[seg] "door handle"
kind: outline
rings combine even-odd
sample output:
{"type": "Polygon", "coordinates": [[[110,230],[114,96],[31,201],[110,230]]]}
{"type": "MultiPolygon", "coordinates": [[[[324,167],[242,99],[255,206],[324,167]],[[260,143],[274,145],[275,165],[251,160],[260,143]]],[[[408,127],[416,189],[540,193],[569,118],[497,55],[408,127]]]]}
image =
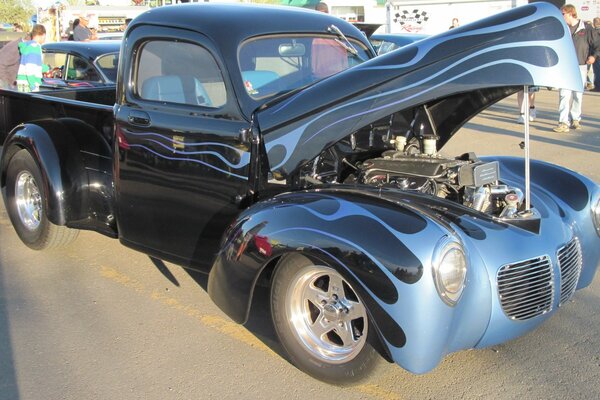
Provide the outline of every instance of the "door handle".
{"type": "Polygon", "coordinates": [[[150,117],[146,112],[133,110],[129,112],[128,119],[130,123],[135,125],[146,126],[150,125],[150,117]]]}

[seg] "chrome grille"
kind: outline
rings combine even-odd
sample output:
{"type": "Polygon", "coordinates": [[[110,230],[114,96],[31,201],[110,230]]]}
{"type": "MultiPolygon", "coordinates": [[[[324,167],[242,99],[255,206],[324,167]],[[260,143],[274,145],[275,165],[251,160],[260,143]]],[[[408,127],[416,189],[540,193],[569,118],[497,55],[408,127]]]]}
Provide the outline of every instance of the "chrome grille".
{"type": "Polygon", "coordinates": [[[504,312],[509,318],[519,320],[526,320],[545,313],[551,310],[554,298],[553,271],[549,256],[542,256],[527,260],[502,266],[499,271],[497,276],[500,301],[504,312]]]}
{"type": "Polygon", "coordinates": [[[570,299],[574,293],[579,279],[582,266],[582,258],[581,247],[578,238],[574,238],[570,242],[558,250],[557,256],[561,277],[560,305],[561,305],[570,299]]]}

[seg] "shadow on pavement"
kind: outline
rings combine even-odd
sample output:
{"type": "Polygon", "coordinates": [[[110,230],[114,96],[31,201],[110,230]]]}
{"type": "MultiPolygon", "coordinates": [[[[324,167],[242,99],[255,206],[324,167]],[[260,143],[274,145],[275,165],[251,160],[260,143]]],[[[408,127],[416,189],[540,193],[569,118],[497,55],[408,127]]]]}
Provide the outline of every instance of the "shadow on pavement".
{"type": "Polygon", "coordinates": [[[15,400],[19,399],[19,390],[14,367],[14,362],[11,337],[9,328],[10,324],[7,306],[6,290],[2,289],[6,287],[4,280],[3,269],[9,267],[2,264],[2,260],[0,256],[0,398],[5,399],[15,400]]]}
{"type": "MultiPolygon", "coordinates": [[[[243,326],[247,330],[264,344],[281,357],[287,360],[287,356],[278,339],[272,322],[270,310],[270,288],[259,284],[254,289],[248,320],[243,326]]],[[[208,292],[208,274],[200,271],[183,267],[184,271],[205,291],[208,292]]],[[[158,268],[157,262],[167,268],[165,264],[160,260],[155,259],[153,262],[158,268]]]]}
{"type": "Polygon", "coordinates": [[[166,278],[174,285],[178,287],[181,286],[175,277],[170,271],[164,262],[161,260],[151,256],[149,256],[149,257],[153,264],[165,278],[166,278]]]}

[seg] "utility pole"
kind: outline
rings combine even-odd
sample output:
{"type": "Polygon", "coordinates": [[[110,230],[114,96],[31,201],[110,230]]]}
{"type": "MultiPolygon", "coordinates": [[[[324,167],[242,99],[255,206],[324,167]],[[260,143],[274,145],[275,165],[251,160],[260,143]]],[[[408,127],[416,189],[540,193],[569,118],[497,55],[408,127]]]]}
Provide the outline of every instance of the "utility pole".
{"type": "Polygon", "coordinates": [[[385,32],[387,33],[391,33],[392,9],[393,6],[391,0],[387,0],[385,5],[386,9],[386,15],[385,32]]]}

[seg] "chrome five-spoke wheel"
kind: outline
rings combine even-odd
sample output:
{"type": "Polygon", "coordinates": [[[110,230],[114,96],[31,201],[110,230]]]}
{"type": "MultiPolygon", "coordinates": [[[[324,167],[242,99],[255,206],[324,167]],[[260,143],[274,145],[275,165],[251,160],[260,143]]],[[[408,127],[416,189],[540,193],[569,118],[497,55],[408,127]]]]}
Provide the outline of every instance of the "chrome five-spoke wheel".
{"type": "Polygon", "coordinates": [[[286,312],[288,316],[288,320],[299,340],[313,355],[331,363],[342,363],[353,359],[361,350],[365,344],[368,326],[365,308],[352,288],[336,271],[328,267],[316,266],[311,266],[301,270],[292,280],[286,301],[286,312]]]}
{"type": "Polygon", "coordinates": [[[78,231],[64,226],[53,225],[48,218],[47,202],[48,202],[47,192],[49,185],[43,181],[43,176],[38,165],[28,150],[24,149],[15,152],[9,162],[6,175],[6,182],[7,210],[12,223],[21,240],[29,247],[37,250],[61,247],[67,245],[77,237],[78,231]]]}
{"type": "Polygon", "coordinates": [[[15,184],[15,196],[16,206],[20,221],[28,230],[32,231],[38,228],[40,224],[42,215],[42,197],[35,180],[29,171],[21,171],[17,177],[15,184]]]}
{"type": "Polygon", "coordinates": [[[271,308],[275,330],[292,363],[309,374],[324,381],[339,384],[354,384],[371,374],[382,359],[374,346],[379,347],[379,342],[370,321],[367,308],[353,284],[334,268],[316,263],[309,258],[299,254],[290,254],[281,258],[274,273],[271,290],[271,308]]]}

